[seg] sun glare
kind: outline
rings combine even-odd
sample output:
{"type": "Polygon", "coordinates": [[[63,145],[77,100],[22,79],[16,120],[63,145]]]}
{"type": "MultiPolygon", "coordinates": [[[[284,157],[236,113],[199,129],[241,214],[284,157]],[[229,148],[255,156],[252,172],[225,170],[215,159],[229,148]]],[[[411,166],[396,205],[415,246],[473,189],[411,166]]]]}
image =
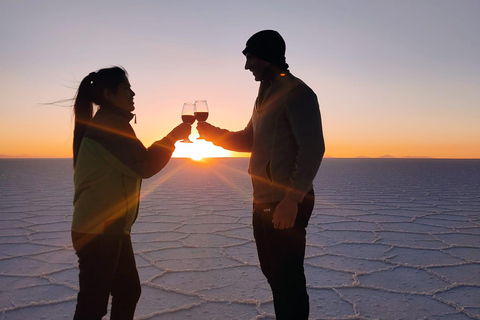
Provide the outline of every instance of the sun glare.
{"type": "Polygon", "coordinates": [[[187,143],[177,142],[175,145],[176,148],[172,156],[176,158],[191,158],[192,160],[199,161],[203,159],[208,158],[227,157],[231,156],[231,152],[220,147],[213,145],[213,143],[202,140],[197,140],[196,137],[191,136],[190,139],[193,143],[187,143]]]}

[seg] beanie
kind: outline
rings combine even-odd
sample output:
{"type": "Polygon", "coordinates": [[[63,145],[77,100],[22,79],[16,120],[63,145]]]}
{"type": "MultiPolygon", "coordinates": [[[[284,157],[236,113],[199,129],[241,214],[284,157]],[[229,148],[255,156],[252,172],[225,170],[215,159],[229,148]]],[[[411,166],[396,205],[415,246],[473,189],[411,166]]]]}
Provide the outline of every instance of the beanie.
{"type": "Polygon", "coordinates": [[[287,70],[288,69],[288,65],[285,58],[286,46],[285,42],[281,35],[277,31],[271,30],[264,30],[256,33],[250,37],[246,43],[246,48],[241,52],[245,55],[248,53],[279,67],[282,69],[287,70]]]}

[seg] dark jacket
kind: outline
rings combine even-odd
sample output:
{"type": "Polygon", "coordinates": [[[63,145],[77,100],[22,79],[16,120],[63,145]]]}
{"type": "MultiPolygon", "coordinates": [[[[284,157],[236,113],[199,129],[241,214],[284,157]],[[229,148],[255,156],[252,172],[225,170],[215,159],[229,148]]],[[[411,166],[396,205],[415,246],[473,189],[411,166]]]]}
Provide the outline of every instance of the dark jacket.
{"type": "Polygon", "coordinates": [[[244,130],[236,132],[232,132],[218,128],[213,142],[230,150],[251,152],[249,171],[252,180],[254,201],[260,203],[280,202],[287,193],[300,202],[308,191],[312,190],[312,184],[320,165],[325,149],[319,106],[315,93],[303,82],[289,73],[285,72],[275,77],[270,85],[257,99],[251,119],[244,130]]]}

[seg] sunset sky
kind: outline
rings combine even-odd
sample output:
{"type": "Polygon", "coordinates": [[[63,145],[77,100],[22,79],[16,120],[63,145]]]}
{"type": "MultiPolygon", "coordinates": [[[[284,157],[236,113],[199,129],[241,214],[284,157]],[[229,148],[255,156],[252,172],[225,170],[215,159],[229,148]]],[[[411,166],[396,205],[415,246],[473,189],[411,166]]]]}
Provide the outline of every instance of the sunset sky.
{"type": "MultiPolygon", "coordinates": [[[[0,157],[71,157],[73,115],[69,100],[61,106],[44,104],[73,97],[80,82],[91,71],[119,64],[128,71],[135,97],[137,124],[131,123],[139,138],[146,146],[163,137],[179,123],[182,103],[203,99],[208,101],[210,112],[209,123],[232,130],[242,130],[249,120],[258,88],[250,72],[244,69],[245,59],[241,53],[248,38],[261,29],[279,30],[287,44],[287,58],[292,74],[302,79],[316,92],[320,105],[326,143],[326,155],[332,157],[422,156],[440,158],[480,158],[480,0],[430,0],[284,1],[258,0],[230,1],[226,0],[74,1],[0,0],[0,157]]],[[[229,154],[203,141],[192,145],[178,144],[174,156],[224,156],[229,154]]]]}

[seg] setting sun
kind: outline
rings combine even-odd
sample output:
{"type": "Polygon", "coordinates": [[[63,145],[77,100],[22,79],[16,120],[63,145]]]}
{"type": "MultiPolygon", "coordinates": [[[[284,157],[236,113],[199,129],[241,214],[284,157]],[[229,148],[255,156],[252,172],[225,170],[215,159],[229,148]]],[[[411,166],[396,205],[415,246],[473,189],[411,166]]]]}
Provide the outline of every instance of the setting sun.
{"type": "Polygon", "coordinates": [[[232,157],[232,152],[229,151],[217,146],[212,144],[214,143],[203,140],[197,140],[198,136],[190,135],[190,140],[194,143],[189,143],[177,142],[175,145],[176,148],[172,156],[176,158],[190,158],[193,160],[198,161],[207,158],[232,157]]]}

